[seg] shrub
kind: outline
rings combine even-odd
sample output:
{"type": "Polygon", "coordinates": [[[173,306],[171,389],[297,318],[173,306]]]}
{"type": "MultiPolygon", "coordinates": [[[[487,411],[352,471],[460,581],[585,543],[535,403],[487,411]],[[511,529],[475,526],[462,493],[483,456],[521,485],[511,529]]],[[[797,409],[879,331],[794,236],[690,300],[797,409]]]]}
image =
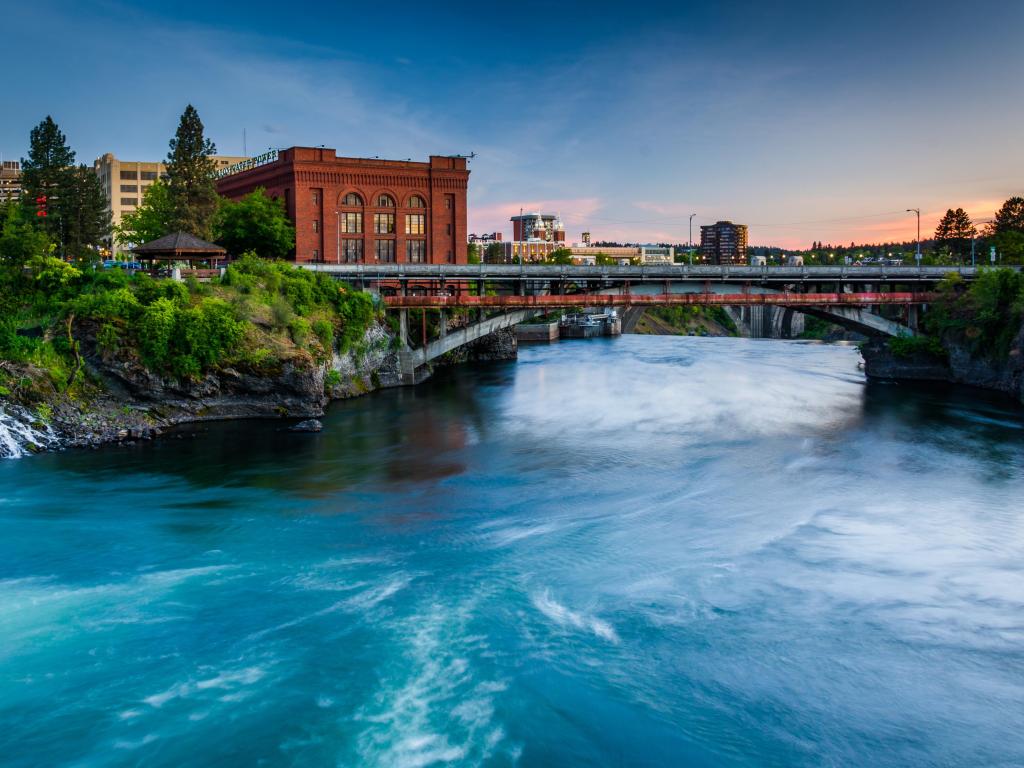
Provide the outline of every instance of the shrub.
{"type": "Polygon", "coordinates": [[[110,323],[104,323],[97,333],[97,345],[101,351],[108,352],[116,352],[119,347],[119,343],[120,335],[115,327],[110,323]]]}
{"type": "Polygon", "coordinates": [[[918,336],[914,337],[896,337],[889,339],[888,344],[890,350],[896,357],[909,358],[921,354],[927,355],[942,360],[947,360],[947,352],[939,339],[933,336],[918,336]]]}
{"type": "Polygon", "coordinates": [[[329,353],[333,350],[334,336],[334,327],[328,320],[322,319],[318,319],[312,323],[312,330],[320,342],[325,351],[329,353]]]}
{"type": "Polygon", "coordinates": [[[289,324],[289,333],[294,343],[299,346],[303,346],[308,339],[311,333],[311,327],[309,321],[302,317],[294,317],[289,324]]]}
{"type": "Polygon", "coordinates": [[[177,309],[174,303],[166,298],[159,298],[143,310],[138,325],[139,348],[143,359],[150,367],[161,368],[166,366],[171,356],[171,342],[174,335],[177,321],[177,309]]]}
{"type": "Polygon", "coordinates": [[[271,303],[271,321],[274,328],[279,330],[287,327],[290,323],[294,315],[291,306],[286,299],[280,296],[276,296],[271,303]]]}

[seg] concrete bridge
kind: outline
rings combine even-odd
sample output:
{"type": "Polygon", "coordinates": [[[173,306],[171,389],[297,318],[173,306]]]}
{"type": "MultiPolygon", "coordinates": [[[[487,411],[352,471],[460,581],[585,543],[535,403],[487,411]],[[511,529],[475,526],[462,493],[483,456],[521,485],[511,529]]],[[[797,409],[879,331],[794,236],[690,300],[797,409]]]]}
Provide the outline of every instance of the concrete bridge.
{"type": "Polygon", "coordinates": [[[935,299],[934,286],[952,272],[968,282],[980,272],[975,268],[879,266],[799,267],[651,265],[638,266],[496,265],[404,264],[303,264],[304,268],[328,274],[380,294],[387,309],[399,311],[403,345],[400,354],[404,378],[414,382],[417,370],[439,356],[502,329],[514,326],[537,314],[576,306],[629,308],[679,305],[772,308],[816,316],[868,335],[908,336],[916,334],[919,308],[935,299]],[[418,348],[409,346],[408,310],[413,309],[439,312],[441,336],[432,342],[424,336],[418,348]],[[473,310],[477,320],[457,329],[447,331],[447,309],[466,308],[473,310]]]}

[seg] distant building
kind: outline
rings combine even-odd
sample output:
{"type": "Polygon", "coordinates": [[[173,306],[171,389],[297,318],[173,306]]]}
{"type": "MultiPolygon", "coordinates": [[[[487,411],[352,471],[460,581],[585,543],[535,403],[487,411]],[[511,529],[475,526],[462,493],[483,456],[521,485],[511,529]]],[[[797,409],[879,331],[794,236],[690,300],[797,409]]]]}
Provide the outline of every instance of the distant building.
{"type": "Polygon", "coordinates": [[[513,224],[513,240],[521,241],[536,240],[565,244],[565,228],[557,214],[535,212],[511,217],[513,224]]]}
{"type": "Polygon", "coordinates": [[[22,174],[20,162],[15,160],[4,160],[0,165],[0,202],[6,202],[20,199],[22,190],[21,182],[22,178],[22,174]]]}
{"type": "MultiPolygon", "coordinates": [[[[122,161],[111,153],[107,153],[94,161],[94,170],[100,180],[111,215],[112,223],[115,227],[121,223],[123,215],[137,210],[142,201],[145,190],[156,180],[166,178],[166,163],[156,161],[122,161]]],[[[216,168],[220,170],[247,159],[243,157],[221,156],[213,156],[216,168]]]]}
{"type": "Polygon", "coordinates": [[[750,257],[749,264],[752,266],[767,266],[767,257],[763,255],[751,255],[750,257]]]}
{"type": "Polygon", "coordinates": [[[643,245],[639,247],[639,258],[641,264],[672,264],[675,260],[675,248],[671,246],[643,245]]]}
{"type": "Polygon", "coordinates": [[[702,259],[708,263],[725,265],[732,264],[742,265],[748,263],[746,254],[748,237],[748,229],[746,225],[738,225],[728,221],[720,221],[712,225],[701,226],[701,242],[700,251],[702,259]]]}

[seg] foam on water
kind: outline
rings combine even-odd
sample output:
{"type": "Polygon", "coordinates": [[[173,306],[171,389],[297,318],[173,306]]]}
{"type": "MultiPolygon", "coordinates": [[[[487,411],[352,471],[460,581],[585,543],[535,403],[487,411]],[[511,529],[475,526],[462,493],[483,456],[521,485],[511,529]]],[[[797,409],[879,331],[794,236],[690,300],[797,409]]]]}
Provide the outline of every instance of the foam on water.
{"type": "Polygon", "coordinates": [[[19,406],[0,403],[0,458],[19,458],[32,453],[27,446],[32,445],[42,448],[54,447],[59,444],[59,437],[50,425],[44,424],[41,429],[37,426],[38,422],[29,411],[19,406]]]}

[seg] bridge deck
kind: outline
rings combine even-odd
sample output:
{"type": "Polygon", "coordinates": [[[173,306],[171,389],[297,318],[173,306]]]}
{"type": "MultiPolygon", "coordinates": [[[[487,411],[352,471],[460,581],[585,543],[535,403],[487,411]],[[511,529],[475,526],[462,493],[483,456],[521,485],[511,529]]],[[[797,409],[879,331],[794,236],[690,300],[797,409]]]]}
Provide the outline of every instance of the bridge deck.
{"type": "Polygon", "coordinates": [[[490,281],[582,281],[586,280],[624,282],[658,281],[792,283],[810,282],[915,283],[936,283],[950,273],[956,273],[966,280],[972,280],[981,269],[972,267],[914,266],[809,266],[805,267],[767,266],[695,266],[679,264],[628,266],[582,266],[535,264],[516,265],[502,264],[337,264],[317,263],[299,265],[306,269],[327,273],[342,279],[360,281],[412,280],[449,281],[485,280],[490,281]]]}
{"type": "Polygon", "coordinates": [[[771,305],[791,307],[834,307],[838,306],[863,307],[886,304],[922,304],[934,301],[938,295],[932,292],[808,293],[780,292],[727,294],[715,293],[621,294],[601,294],[585,293],[554,295],[502,295],[498,296],[452,295],[415,295],[382,297],[388,308],[424,308],[473,307],[503,309],[526,308],[561,308],[578,306],[599,307],[670,305],[721,305],[728,306],[771,305]]]}

